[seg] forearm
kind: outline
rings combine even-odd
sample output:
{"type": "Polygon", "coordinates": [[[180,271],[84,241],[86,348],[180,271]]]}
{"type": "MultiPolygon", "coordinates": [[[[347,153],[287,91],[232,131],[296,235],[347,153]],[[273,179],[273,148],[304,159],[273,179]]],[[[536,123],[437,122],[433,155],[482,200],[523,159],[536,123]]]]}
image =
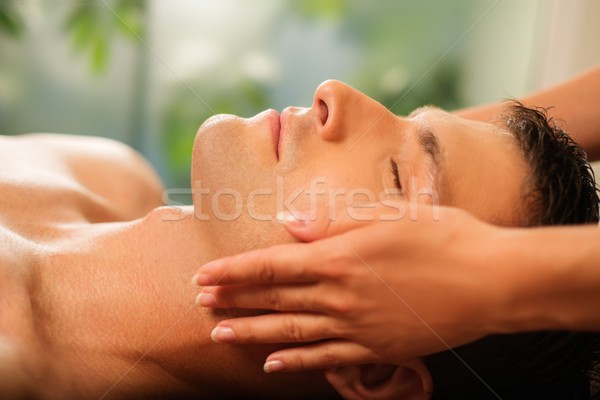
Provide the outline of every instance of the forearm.
{"type": "MultiPolygon", "coordinates": [[[[549,114],[557,120],[562,128],[566,130],[587,152],[590,160],[596,160],[600,159],[600,105],[600,67],[596,67],[561,84],[517,99],[527,106],[535,106],[549,108],[549,114]]],[[[485,105],[455,111],[458,116],[470,119],[487,121],[503,110],[503,103],[492,103],[485,105]]]]}
{"type": "Polygon", "coordinates": [[[597,311],[600,301],[600,230],[595,226],[576,227],[544,228],[518,231],[508,239],[509,245],[503,249],[503,261],[506,265],[500,265],[502,278],[498,282],[504,282],[504,289],[508,295],[502,309],[497,314],[499,318],[498,325],[501,331],[510,332],[528,331],[541,329],[592,330],[600,331],[600,315],[597,311]]]}

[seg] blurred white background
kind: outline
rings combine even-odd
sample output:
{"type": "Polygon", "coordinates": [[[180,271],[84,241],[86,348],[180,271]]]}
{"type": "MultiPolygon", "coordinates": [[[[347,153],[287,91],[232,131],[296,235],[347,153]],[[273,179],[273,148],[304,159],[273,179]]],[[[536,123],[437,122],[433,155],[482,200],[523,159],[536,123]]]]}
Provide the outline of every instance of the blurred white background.
{"type": "Polygon", "coordinates": [[[293,1],[255,0],[0,0],[0,135],[33,132],[56,132],[107,136],[129,143],[141,151],[157,168],[168,187],[188,187],[191,144],[198,126],[212,113],[226,112],[249,116],[269,107],[281,109],[289,105],[309,105],[316,85],[327,78],[344,80],[402,115],[423,104],[433,103],[448,109],[517,96],[557,82],[600,62],[599,2],[594,0],[422,0],[297,0],[293,1]]]}

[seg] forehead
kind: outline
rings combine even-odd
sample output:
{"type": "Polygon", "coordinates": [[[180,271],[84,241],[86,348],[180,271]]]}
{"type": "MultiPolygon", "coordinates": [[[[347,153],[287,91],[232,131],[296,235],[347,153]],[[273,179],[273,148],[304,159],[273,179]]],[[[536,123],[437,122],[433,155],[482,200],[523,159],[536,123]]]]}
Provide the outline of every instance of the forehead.
{"type": "Polygon", "coordinates": [[[517,142],[511,133],[495,125],[463,119],[433,107],[424,107],[413,112],[408,116],[419,128],[434,132],[439,142],[441,157],[438,187],[440,202],[445,205],[462,208],[487,221],[503,225],[518,225],[522,219],[522,196],[529,170],[517,142]]]}

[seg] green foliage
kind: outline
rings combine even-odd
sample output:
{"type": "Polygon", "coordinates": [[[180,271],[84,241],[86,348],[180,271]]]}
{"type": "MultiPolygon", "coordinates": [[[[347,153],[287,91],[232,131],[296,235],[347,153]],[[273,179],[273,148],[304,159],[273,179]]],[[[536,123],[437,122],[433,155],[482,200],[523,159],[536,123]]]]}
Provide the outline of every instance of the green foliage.
{"type": "Polygon", "coordinates": [[[14,37],[20,36],[24,30],[25,26],[23,21],[20,15],[16,11],[14,6],[13,1],[7,0],[2,0],[0,3],[0,30],[14,37]]]}
{"type": "Polygon", "coordinates": [[[110,59],[109,42],[117,30],[131,38],[140,38],[143,34],[143,14],[145,6],[145,0],[119,0],[113,6],[105,1],[91,1],[79,2],[74,5],[65,23],[65,29],[70,35],[74,49],[79,52],[88,52],[90,59],[90,66],[93,72],[100,73],[105,70],[110,59]]]}
{"type": "Polygon", "coordinates": [[[117,18],[117,26],[124,35],[129,37],[132,39],[138,39],[144,36],[144,23],[145,0],[119,0],[114,10],[117,18]]]}
{"type": "Polygon", "coordinates": [[[348,8],[348,0],[294,0],[294,6],[298,14],[313,18],[320,18],[332,20],[339,19],[344,15],[348,8]]]}
{"type": "Polygon", "coordinates": [[[452,2],[440,2],[436,0],[423,0],[418,2],[407,0],[374,0],[370,1],[350,1],[351,6],[343,20],[343,32],[359,45],[363,64],[354,69],[354,84],[367,94],[381,102],[393,112],[399,115],[405,115],[417,107],[427,104],[433,104],[446,109],[454,109],[464,105],[459,89],[464,77],[461,65],[464,54],[462,46],[463,40],[458,40],[472,22],[468,10],[469,0],[456,0],[452,2]]]}
{"type": "MultiPolygon", "coordinates": [[[[170,102],[163,118],[163,132],[162,137],[163,147],[166,152],[170,175],[177,177],[177,180],[187,180],[189,177],[190,155],[196,131],[202,121],[210,116],[210,112],[198,113],[198,103],[187,95],[178,98],[170,102]]],[[[187,184],[188,182],[180,182],[181,183],[187,184]]]]}
{"type": "Polygon", "coordinates": [[[381,93],[377,97],[380,101],[394,113],[398,115],[406,115],[415,109],[424,105],[434,105],[442,108],[448,110],[459,108],[462,104],[460,97],[458,84],[461,78],[460,69],[459,65],[455,62],[448,61],[438,68],[434,68],[422,79],[418,81],[410,82],[397,94],[393,95],[381,93]]]}
{"type": "Polygon", "coordinates": [[[197,129],[203,121],[215,114],[235,114],[245,116],[251,116],[267,108],[270,103],[265,88],[255,82],[247,80],[242,82],[231,91],[226,91],[210,92],[206,90],[199,90],[203,97],[202,101],[186,90],[177,94],[175,98],[170,101],[163,118],[163,147],[166,152],[170,179],[170,184],[181,187],[189,185],[191,160],[191,153],[197,129]],[[210,104],[210,109],[203,103],[210,104]]]}
{"type": "MultiPolygon", "coordinates": [[[[459,48],[454,49],[454,42],[463,34],[469,18],[466,7],[470,0],[456,0],[452,2],[401,0],[292,0],[285,3],[281,17],[274,25],[274,30],[282,27],[276,24],[300,23],[298,28],[311,30],[315,24],[327,26],[323,33],[337,36],[324,41],[325,45],[337,43],[355,50],[360,56],[355,64],[345,66],[349,77],[348,82],[383,104],[396,114],[403,115],[424,104],[434,104],[450,110],[462,106],[459,89],[462,77],[459,48]]],[[[196,81],[175,86],[159,117],[161,134],[159,143],[165,156],[158,165],[165,165],[167,170],[162,172],[171,187],[186,187],[189,183],[191,151],[198,126],[207,118],[216,113],[230,113],[245,116],[251,116],[273,105],[275,99],[281,99],[272,88],[247,78],[226,89],[210,77],[197,75],[196,81]],[[200,101],[189,89],[188,83],[203,97],[200,101]]],[[[140,50],[144,50],[146,0],[85,0],[63,2],[68,13],[63,22],[64,31],[74,51],[86,57],[92,72],[96,74],[104,73],[111,61],[111,45],[118,39],[127,38],[140,50]]],[[[18,38],[24,35],[27,26],[19,11],[17,0],[0,0],[0,33],[18,38]]],[[[133,67],[139,79],[134,85],[132,102],[140,102],[146,93],[138,87],[145,84],[146,75],[140,72],[148,61],[141,56],[133,67]]],[[[273,57],[288,57],[287,53],[268,48],[269,38],[260,47],[272,52],[273,57]]],[[[305,58],[307,70],[327,59],[305,58]]],[[[287,85],[286,79],[305,80],[305,76],[288,77],[283,69],[283,80],[275,81],[279,85],[287,85]]],[[[222,73],[244,73],[228,68],[224,68],[222,73]]],[[[231,43],[224,38],[221,45],[227,46],[231,43]]],[[[243,42],[243,47],[257,44],[243,42]]],[[[140,138],[145,132],[135,132],[140,138]]]]}

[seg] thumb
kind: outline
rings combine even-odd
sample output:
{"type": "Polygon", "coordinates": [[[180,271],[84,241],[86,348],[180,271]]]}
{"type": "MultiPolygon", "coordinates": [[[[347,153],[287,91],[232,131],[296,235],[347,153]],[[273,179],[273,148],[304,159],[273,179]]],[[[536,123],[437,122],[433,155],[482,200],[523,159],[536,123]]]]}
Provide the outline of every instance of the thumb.
{"type": "Polygon", "coordinates": [[[346,205],[340,205],[332,209],[324,207],[312,212],[298,211],[287,211],[278,214],[278,218],[289,233],[302,241],[312,241],[339,234],[380,221],[389,221],[401,219],[405,216],[408,208],[407,203],[398,201],[385,201],[387,202],[365,203],[346,205]]]}

